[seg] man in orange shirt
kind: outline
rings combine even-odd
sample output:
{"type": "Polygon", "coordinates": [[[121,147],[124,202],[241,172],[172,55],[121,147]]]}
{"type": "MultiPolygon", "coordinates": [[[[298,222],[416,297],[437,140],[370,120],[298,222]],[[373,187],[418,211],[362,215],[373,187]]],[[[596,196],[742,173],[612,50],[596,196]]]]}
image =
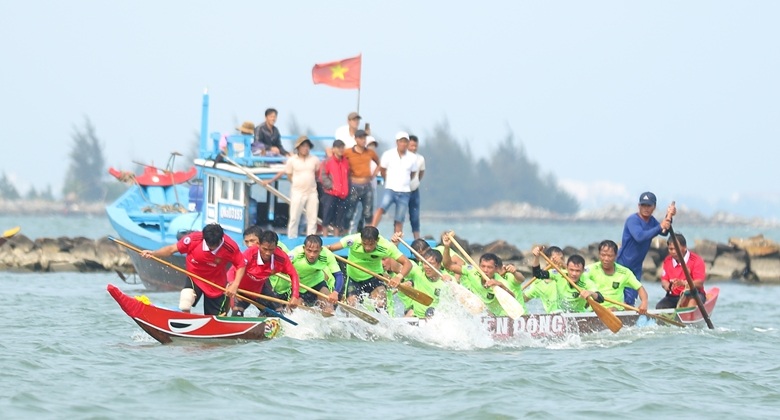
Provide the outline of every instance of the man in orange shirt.
{"type": "Polygon", "coordinates": [[[366,226],[370,226],[373,216],[374,198],[372,181],[376,176],[379,171],[380,159],[374,150],[366,148],[367,134],[364,130],[357,130],[355,134],[355,139],[356,145],[345,150],[344,156],[347,160],[349,164],[350,184],[350,190],[348,198],[348,210],[345,222],[344,231],[349,230],[349,222],[353,219],[358,202],[363,205],[362,216],[366,226]],[[372,172],[371,167],[371,161],[376,163],[376,169],[372,172]]]}

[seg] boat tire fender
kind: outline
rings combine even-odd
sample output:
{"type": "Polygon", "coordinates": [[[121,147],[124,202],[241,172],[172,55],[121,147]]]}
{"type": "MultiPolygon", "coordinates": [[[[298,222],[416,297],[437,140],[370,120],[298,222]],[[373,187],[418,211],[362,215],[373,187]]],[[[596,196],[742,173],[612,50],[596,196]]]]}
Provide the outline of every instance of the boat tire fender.
{"type": "Polygon", "coordinates": [[[196,294],[193,288],[189,288],[182,289],[180,294],[179,309],[182,311],[189,312],[194,304],[196,298],[196,294]]]}

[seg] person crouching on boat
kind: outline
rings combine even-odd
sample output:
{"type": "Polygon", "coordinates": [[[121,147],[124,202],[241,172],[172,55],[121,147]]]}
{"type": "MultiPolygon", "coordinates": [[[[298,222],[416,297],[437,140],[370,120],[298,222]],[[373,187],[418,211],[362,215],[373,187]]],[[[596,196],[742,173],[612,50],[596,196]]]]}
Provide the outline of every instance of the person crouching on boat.
{"type": "MultiPolygon", "coordinates": [[[[648,302],[648,295],[641,282],[637,280],[633,272],[629,269],[615,262],[618,248],[617,244],[611,240],[604,240],[599,245],[599,262],[594,263],[586,267],[586,274],[594,283],[597,289],[605,298],[618,302],[624,299],[624,289],[631,288],[636,290],[641,300],[639,308],[639,313],[644,314],[647,312],[648,302]]],[[[606,301],[603,306],[609,308],[614,311],[623,309],[623,306],[606,301]]]]}
{"type": "MultiPolygon", "coordinates": [[[[674,244],[674,238],[670,237],[667,241],[667,245],[669,253],[663,261],[663,273],[661,279],[662,288],[666,291],[666,296],[656,305],[656,309],[663,309],[696,306],[696,301],[691,292],[680,261],[680,257],[674,244]]],[[[703,301],[707,300],[704,286],[706,275],[705,263],[699,255],[687,249],[687,242],[682,234],[674,233],[680,245],[680,250],[695,286],[695,293],[699,293],[703,301]]]]}
{"type": "MultiPolygon", "coordinates": [[[[598,292],[597,287],[589,277],[582,276],[585,266],[585,260],[581,255],[575,254],[569,257],[566,264],[566,270],[563,274],[555,270],[542,270],[539,264],[540,247],[535,247],[532,251],[534,258],[532,264],[533,275],[538,279],[525,293],[526,298],[539,297],[548,313],[559,312],[585,312],[590,310],[587,298],[591,295],[596,302],[604,303],[604,296],[598,292]],[[566,276],[581,288],[582,292],[570,284],[564,276],[566,276]]],[[[551,257],[552,261],[558,264],[555,258],[551,257]]],[[[557,247],[550,247],[555,249],[561,250],[557,247]]],[[[564,254],[560,252],[560,259],[564,254]]]]}
{"type": "MultiPolygon", "coordinates": [[[[291,250],[288,254],[300,278],[300,283],[318,291],[329,297],[325,299],[317,296],[313,293],[309,293],[304,289],[300,290],[302,301],[311,307],[318,303],[324,312],[333,312],[335,303],[337,302],[344,283],[344,276],[333,253],[322,245],[322,238],[316,235],[308,235],[305,239],[303,244],[291,250]]],[[[289,282],[285,282],[289,288],[289,282]]]]}
{"type": "Polygon", "coordinates": [[[510,293],[512,293],[501,280],[501,276],[497,272],[497,268],[499,264],[499,258],[494,254],[490,253],[486,253],[481,256],[479,260],[479,269],[487,276],[487,280],[483,279],[477,268],[469,264],[458,266],[452,262],[451,251],[451,239],[449,233],[442,234],[442,244],[444,245],[443,262],[444,268],[460,275],[459,282],[465,287],[478,296],[483,302],[490,313],[495,316],[507,316],[506,312],[499,303],[492,290],[494,286],[502,287],[510,293]]]}
{"type": "MultiPolygon", "coordinates": [[[[382,258],[391,258],[401,264],[400,271],[389,280],[389,287],[396,288],[409,273],[412,268],[412,263],[392,242],[380,235],[378,229],[373,226],[365,226],[360,233],[346,236],[338,242],[332,244],[327,247],[331,252],[346,248],[349,250],[348,259],[355,264],[375,273],[379,273],[383,270],[382,265],[382,258]]],[[[347,269],[347,288],[346,294],[348,304],[353,306],[357,304],[359,298],[367,295],[376,302],[377,309],[385,309],[387,306],[385,285],[383,281],[348,264],[347,269]]]]}
{"type": "MultiPolygon", "coordinates": [[[[244,251],[243,256],[246,262],[246,274],[242,277],[236,275],[236,279],[233,284],[237,291],[239,287],[243,290],[289,301],[289,305],[296,306],[301,304],[299,293],[299,276],[285,251],[278,247],[278,235],[274,232],[269,230],[263,232],[260,236],[258,245],[249,247],[244,251]],[[275,293],[270,282],[268,281],[269,277],[277,273],[282,273],[288,275],[292,284],[291,291],[291,297],[275,293]]],[[[248,302],[240,300],[235,302],[233,316],[242,316],[244,311],[248,306],[248,302]]],[[[258,297],[256,301],[274,309],[280,309],[281,305],[265,301],[258,297]]]]}
{"type": "Polygon", "coordinates": [[[213,283],[214,285],[206,283],[194,277],[189,277],[181,292],[179,307],[183,312],[190,312],[192,308],[204,294],[204,315],[215,315],[226,314],[228,307],[228,299],[234,297],[238,288],[238,283],[227,286],[227,265],[231,262],[236,268],[237,277],[243,276],[245,271],[245,261],[237,243],[228,236],[224,235],[224,231],[219,224],[214,223],[205,226],[201,232],[192,232],[181,238],[177,243],[166,246],[154,251],[148,250],[141,251],[141,256],[145,258],[157,257],[162,258],[168,257],[177,252],[186,255],[186,270],[213,283]],[[227,287],[226,292],[221,291],[227,287]]]}

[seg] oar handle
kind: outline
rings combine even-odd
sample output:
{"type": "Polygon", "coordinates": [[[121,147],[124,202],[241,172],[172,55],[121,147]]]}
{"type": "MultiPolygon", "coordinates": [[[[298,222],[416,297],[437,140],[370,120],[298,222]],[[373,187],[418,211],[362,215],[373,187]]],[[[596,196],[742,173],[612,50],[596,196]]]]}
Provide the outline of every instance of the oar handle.
{"type": "Polygon", "coordinates": [[[421,261],[426,265],[432,269],[436,274],[443,278],[443,273],[438,269],[434,266],[426,259],[401,238],[399,238],[400,243],[407,247],[414,256],[421,261]]]}

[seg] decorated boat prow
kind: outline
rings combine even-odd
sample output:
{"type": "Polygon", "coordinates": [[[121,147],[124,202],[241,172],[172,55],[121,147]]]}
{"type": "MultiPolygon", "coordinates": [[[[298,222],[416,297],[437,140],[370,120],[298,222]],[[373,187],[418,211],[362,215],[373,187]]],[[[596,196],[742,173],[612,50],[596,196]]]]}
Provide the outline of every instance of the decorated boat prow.
{"type": "Polygon", "coordinates": [[[152,304],[144,297],[133,297],[126,294],[114,285],[110,284],[106,287],[110,295],[114,298],[125,313],[129,316],[147,333],[153,338],[161,343],[166,344],[178,341],[193,341],[212,342],[246,340],[267,340],[275,337],[280,331],[281,327],[279,319],[268,317],[227,317],[187,313],[159,307],[152,304]]]}

